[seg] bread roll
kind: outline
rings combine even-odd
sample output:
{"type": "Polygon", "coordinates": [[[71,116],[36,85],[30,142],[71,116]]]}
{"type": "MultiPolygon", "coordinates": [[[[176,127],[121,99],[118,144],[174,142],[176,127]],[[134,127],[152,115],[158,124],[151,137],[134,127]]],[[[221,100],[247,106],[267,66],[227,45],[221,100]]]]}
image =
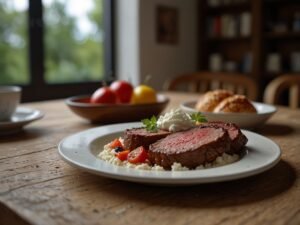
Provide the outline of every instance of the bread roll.
{"type": "Polygon", "coordinates": [[[205,112],[212,112],[214,109],[222,100],[231,96],[233,96],[233,93],[229,91],[225,90],[216,90],[214,91],[210,91],[205,93],[198,101],[195,107],[198,111],[205,112]]]}
{"type": "Polygon", "coordinates": [[[255,113],[257,112],[255,108],[249,100],[243,95],[234,95],[225,99],[217,105],[213,111],[214,112],[218,113],[221,112],[248,113],[255,113]]]}

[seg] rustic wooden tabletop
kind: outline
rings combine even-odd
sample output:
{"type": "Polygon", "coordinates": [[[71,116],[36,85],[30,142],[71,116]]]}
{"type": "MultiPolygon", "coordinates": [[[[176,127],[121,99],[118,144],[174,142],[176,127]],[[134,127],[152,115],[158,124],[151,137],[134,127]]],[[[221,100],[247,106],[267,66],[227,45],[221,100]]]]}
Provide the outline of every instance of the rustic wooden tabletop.
{"type": "MultiPolygon", "coordinates": [[[[144,225],[149,224],[201,224],[205,225],[212,224],[256,224],[278,224],[300,225],[300,110],[291,110],[287,108],[280,107],[277,113],[257,132],[268,137],[278,143],[282,149],[282,157],[280,162],[273,168],[259,175],[234,181],[181,187],[165,187],[145,185],[110,179],[87,173],[66,164],[57,153],[57,145],[63,138],[80,131],[96,126],[92,125],[78,117],[69,111],[62,100],[27,104],[23,106],[41,110],[46,114],[44,118],[31,124],[21,133],[9,136],[0,137],[0,224],[6,225],[19,224],[136,224],[144,225]]],[[[197,99],[196,95],[172,93],[166,93],[171,99],[168,109],[176,107],[183,101],[197,99]]]]}

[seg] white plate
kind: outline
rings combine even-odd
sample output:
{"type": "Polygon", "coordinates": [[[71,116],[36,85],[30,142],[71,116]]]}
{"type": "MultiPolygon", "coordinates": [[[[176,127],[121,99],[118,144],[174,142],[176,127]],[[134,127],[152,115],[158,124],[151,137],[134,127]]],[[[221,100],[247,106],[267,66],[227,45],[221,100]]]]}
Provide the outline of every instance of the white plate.
{"type": "Polygon", "coordinates": [[[24,126],[36,120],[41,119],[44,115],[41,111],[29,108],[22,107],[18,107],[12,117],[10,121],[4,121],[0,122],[0,135],[7,135],[15,133],[21,131],[24,126]]]}
{"type": "MultiPolygon", "coordinates": [[[[239,125],[239,127],[247,129],[252,128],[254,128],[260,126],[266,122],[276,111],[276,107],[271,105],[265,104],[264,103],[252,102],[257,111],[257,113],[219,113],[205,112],[201,112],[207,119],[209,121],[219,121],[235,123],[235,124],[239,125]]],[[[186,112],[191,113],[198,112],[195,108],[196,101],[188,101],[190,102],[185,102],[180,105],[180,108],[186,112]]]]}
{"type": "Polygon", "coordinates": [[[246,154],[237,162],[221,167],[200,170],[180,171],[154,171],[140,170],[116,166],[102,160],[97,157],[103,146],[117,137],[121,136],[124,130],[135,127],[140,127],[141,123],[123,123],[112,125],[104,126],[87,130],[70,136],[61,141],[58,148],[59,153],[64,160],[71,165],[92,173],[99,175],[116,179],[142,183],[177,185],[182,185],[206,183],[217,182],[237,179],[257,174],[267,170],[274,166],[280,159],[281,151],[277,144],[267,138],[253,132],[242,130],[248,139],[246,154]]]}

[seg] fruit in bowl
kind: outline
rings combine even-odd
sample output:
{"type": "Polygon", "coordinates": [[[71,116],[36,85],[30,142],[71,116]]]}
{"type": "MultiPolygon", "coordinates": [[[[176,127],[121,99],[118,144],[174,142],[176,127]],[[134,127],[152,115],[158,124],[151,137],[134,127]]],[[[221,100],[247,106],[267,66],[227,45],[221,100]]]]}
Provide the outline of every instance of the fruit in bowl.
{"type": "Polygon", "coordinates": [[[134,104],[153,103],[157,101],[156,97],[156,93],[154,89],[146,85],[138,85],[134,90],[133,94],[131,98],[131,103],[134,104]]]}
{"type": "Polygon", "coordinates": [[[156,94],[157,102],[153,103],[139,104],[90,104],[90,96],[76,96],[66,99],[66,103],[69,108],[77,115],[94,123],[101,123],[105,124],[110,123],[126,122],[133,121],[138,121],[144,118],[150,117],[153,115],[159,115],[165,108],[170,100],[166,96],[161,94],[156,94]]]}
{"type": "Polygon", "coordinates": [[[105,86],[98,89],[90,96],[75,96],[67,99],[66,103],[73,112],[83,118],[95,123],[111,123],[122,122],[137,121],[143,118],[152,116],[153,115],[159,115],[170,101],[166,96],[159,94],[151,87],[144,85],[140,85],[134,88],[131,84],[125,81],[114,81],[109,87],[105,86]]]}
{"type": "Polygon", "coordinates": [[[91,95],[90,103],[97,104],[120,104],[118,103],[125,104],[142,104],[153,103],[157,102],[156,91],[151,87],[143,84],[138,86],[137,85],[134,89],[133,85],[126,81],[122,80],[115,80],[109,87],[105,86],[98,89],[91,95]]]}
{"type": "Polygon", "coordinates": [[[120,103],[128,103],[130,102],[133,91],[133,87],[129,82],[122,80],[116,80],[118,81],[114,81],[110,86],[110,89],[115,93],[120,103]]]}
{"type": "Polygon", "coordinates": [[[90,102],[95,104],[99,103],[106,104],[113,104],[117,102],[117,97],[116,93],[111,90],[110,88],[106,87],[101,87],[95,91],[91,97],[90,102]]]}

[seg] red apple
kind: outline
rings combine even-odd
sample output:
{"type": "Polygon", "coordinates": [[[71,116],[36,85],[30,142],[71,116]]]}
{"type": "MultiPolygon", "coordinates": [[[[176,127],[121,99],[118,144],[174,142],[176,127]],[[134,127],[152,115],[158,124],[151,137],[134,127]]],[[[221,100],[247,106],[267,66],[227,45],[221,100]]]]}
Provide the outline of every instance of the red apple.
{"type": "Polygon", "coordinates": [[[114,91],[107,87],[102,87],[98,89],[93,93],[93,94],[91,98],[91,103],[113,104],[117,102],[117,97],[114,91]]]}
{"type": "Polygon", "coordinates": [[[110,86],[110,88],[116,95],[120,103],[129,103],[131,98],[131,96],[133,92],[133,87],[129,82],[122,80],[117,80],[119,81],[114,81],[110,86]]]}

